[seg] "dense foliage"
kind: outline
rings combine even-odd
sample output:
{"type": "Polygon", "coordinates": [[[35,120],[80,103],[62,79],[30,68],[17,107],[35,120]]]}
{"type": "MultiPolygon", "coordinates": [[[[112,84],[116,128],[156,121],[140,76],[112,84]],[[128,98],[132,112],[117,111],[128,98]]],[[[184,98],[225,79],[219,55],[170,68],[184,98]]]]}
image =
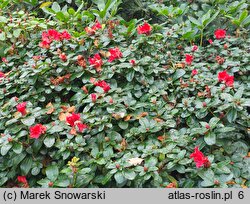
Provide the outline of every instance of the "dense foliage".
{"type": "Polygon", "coordinates": [[[5,187],[21,186],[26,187],[239,187],[250,187],[249,116],[249,77],[250,41],[249,34],[250,16],[248,12],[249,4],[245,1],[215,1],[198,4],[191,2],[171,1],[161,2],[141,1],[155,18],[151,21],[140,19],[122,19],[122,9],[125,1],[76,1],[58,1],[53,3],[34,1],[25,1],[21,4],[5,0],[0,6],[0,55],[2,60],[0,67],[0,186],[5,187]],[[26,13],[26,8],[33,9],[34,13],[26,13]],[[10,12],[14,7],[16,11],[10,12]]]}

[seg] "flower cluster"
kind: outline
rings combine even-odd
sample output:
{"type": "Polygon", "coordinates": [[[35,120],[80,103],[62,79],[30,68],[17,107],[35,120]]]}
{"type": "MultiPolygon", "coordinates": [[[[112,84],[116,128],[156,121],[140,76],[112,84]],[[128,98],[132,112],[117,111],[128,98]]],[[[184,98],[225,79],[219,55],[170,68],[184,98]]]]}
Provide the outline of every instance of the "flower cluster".
{"type": "Polygon", "coordinates": [[[89,35],[94,35],[96,31],[102,29],[102,27],[99,21],[97,20],[93,26],[91,27],[86,27],[85,30],[89,35]]]}
{"type": "Polygon", "coordinates": [[[85,128],[86,129],[88,128],[88,126],[80,121],[81,120],[79,112],[78,114],[73,112],[72,114],[66,117],[66,122],[74,129],[76,125],[78,128],[79,132],[83,132],[85,128]]]}
{"type": "Polygon", "coordinates": [[[103,62],[99,54],[98,53],[96,54],[91,58],[89,58],[89,61],[90,65],[93,65],[98,73],[99,72],[101,71],[101,67],[103,64],[103,62]]]}
{"type": "Polygon", "coordinates": [[[214,33],[214,34],[217,40],[218,39],[222,39],[226,37],[226,31],[223,29],[217,29],[214,33]]]}
{"type": "Polygon", "coordinates": [[[192,55],[186,54],[185,56],[185,60],[188,65],[191,65],[194,57],[192,55]]]}
{"type": "Polygon", "coordinates": [[[68,40],[71,38],[71,35],[66,31],[61,32],[61,33],[53,29],[49,29],[46,33],[45,30],[42,34],[42,40],[39,45],[40,47],[48,49],[49,47],[50,49],[50,45],[55,39],[55,41],[68,40]]]}
{"type": "Polygon", "coordinates": [[[110,89],[110,85],[108,84],[103,80],[99,80],[99,81],[94,83],[95,86],[98,86],[102,88],[105,93],[109,91],[110,89]]]}
{"type": "Polygon", "coordinates": [[[27,102],[23,102],[19,104],[16,106],[18,112],[20,112],[23,116],[26,115],[27,111],[26,113],[26,108],[27,102]]]}
{"type": "Polygon", "coordinates": [[[40,136],[46,132],[47,128],[41,124],[36,124],[35,126],[31,126],[29,130],[30,130],[30,138],[38,139],[40,136]]]}
{"type": "Polygon", "coordinates": [[[111,62],[115,60],[116,59],[118,59],[122,57],[123,56],[121,50],[120,52],[119,48],[113,48],[109,49],[109,51],[110,55],[108,61],[111,62]]]}
{"type": "Polygon", "coordinates": [[[144,34],[149,35],[151,33],[152,29],[152,27],[146,22],[144,22],[144,24],[137,27],[137,30],[138,34],[144,34]]]}
{"type": "Polygon", "coordinates": [[[227,86],[232,87],[234,84],[234,76],[229,75],[226,70],[223,71],[218,73],[218,79],[220,83],[221,81],[225,82],[227,86]]]}
{"type": "Polygon", "coordinates": [[[190,158],[193,158],[195,163],[196,163],[196,167],[199,168],[203,166],[207,168],[210,167],[210,162],[207,157],[206,158],[200,150],[199,152],[199,147],[195,147],[195,148],[194,152],[190,155],[190,158]]]}
{"type": "Polygon", "coordinates": [[[17,181],[22,184],[22,187],[27,188],[29,188],[28,182],[26,178],[26,176],[17,176],[17,181]]]}

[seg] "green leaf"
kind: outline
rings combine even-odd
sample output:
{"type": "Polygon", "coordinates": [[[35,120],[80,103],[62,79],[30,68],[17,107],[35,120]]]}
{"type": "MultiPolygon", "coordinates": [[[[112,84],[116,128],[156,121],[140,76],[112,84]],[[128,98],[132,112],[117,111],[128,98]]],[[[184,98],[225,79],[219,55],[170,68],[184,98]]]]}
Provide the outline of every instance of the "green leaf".
{"type": "Polygon", "coordinates": [[[214,145],[216,142],[216,137],[215,133],[211,132],[210,132],[204,136],[204,141],[209,145],[214,145]]]}
{"type": "Polygon", "coordinates": [[[133,80],[135,72],[136,71],[132,70],[128,72],[126,76],[127,81],[130,82],[133,80]]]}
{"type": "Polygon", "coordinates": [[[6,37],[5,32],[1,32],[0,35],[0,41],[5,41],[6,37]]]}
{"type": "Polygon", "coordinates": [[[51,5],[53,3],[51,2],[45,2],[41,4],[40,7],[41,8],[47,7],[51,5]]]}
{"type": "Polygon", "coordinates": [[[190,16],[188,16],[188,18],[191,22],[197,26],[201,27],[202,25],[202,23],[198,20],[197,20],[194,18],[190,16]]]}
{"type": "Polygon", "coordinates": [[[1,148],[1,155],[3,156],[7,154],[10,149],[11,149],[12,145],[13,144],[9,143],[7,144],[3,144],[3,146],[1,148]]]}
{"type": "Polygon", "coordinates": [[[158,159],[154,157],[151,156],[149,159],[145,160],[145,166],[150,167],[156,166],[157,162],[158,164],[158,159]]]}
{"type": "Polygon", "coordinates": [[[63,127],[60,125],[57,125],[53,126],[50,130],[49,128],[48,133],[52,134],[63,131],[63,127]]]}
{"type": "Polygon", "coordinates": [[[217,124],[220,120],[219,118],[215,117],[214,117],[210,119],[209,124],[212,129],[215,128],[217,124]]]}
{"type": "Polygon", "coordinates": [[[53,146],[55,142],[55,137],[53,136],[47,136],[44,140],[44,142],[45,146],[49,148],[53,146]]]}
{"type": "Polygon", "coordinates": [[[232,109],[231,108],[227,114],[227,118],[230,123],[234,122],[236,120],[237,116],[237,110],[233,108],[232,109]]]}
{"type": "Polygon", "coordinates": [[[19,37],[22,30],[20,29],[15,29],[13,33],[14,37],[18,38],[19,37]]]}
{"type": "Polygon", "coordinates": [[[218,127],[217,132],[223,133],[228,132],[230,132],[236,129],[233,127],[222,127],[224,128],[219,128],[218,127]]]}
{"type": "Polygon", "coordinates": [[[42,179],[37,182],[40,186],[41,185],[44,189],[46,187],[47,188],[50,181],[49,179],[42,179]]]}
{"type": "Polygon", "coordinates": [[[40,168],[36,167],[35,167],[31,170],[31,174],[35,176],[39,174],[40,172],[40,168]]]}
{"type": "Polygon", "coordinates": [[[135,172],[132,170],[126,170],[128,171],[124,171],[124,177],[129,180],[134,180],[136,176],[135,172]]]}
{"type": "Polygon", "coordinates": [[[20,154],[21,153],[23,149],[23,145],[20,143],[15,143],[13,147],[13,151],[17,154],[20,154]]]}
{"type": "Polygon", "coordinates": [[[57,166],[58,165],[52,165],[46,168],[46,174],[47,178],[51,180],[51,181],[55,181],[57,178],[59,174],[59,170],[57,166]]]}
{"type": "Polygon", "coordinates": [[[124,130],[128,128],[128,122],[124,121],[120,121],[118,124],[119,127],[124,130]]]}
{"type": "Polygon", "coordinates": [[[239,18],[239,22],[242,23],[248,15],[248,11],[247,10],[243,10],[245,11],[241,12],[241,14],[239,18]]]}
{"type": "Polygon", "coordinates": [[[29,126],[33,125],[35,121],[35,118],[32,116],[31,116],[21,119],[21,121],[24,125],[29,126]]]}
{"type": "Polygon", "coordinates": [[[52,7],[52,11],[53,9],[55,12],[59,12],[61,10],[60,5],[56,2],[55,1],[52,5],[51,9],[52,7]]]}
{"type": "Polygon", "coordinates": [[[70,184],[70,180],[66,178],[61,177],[63,178],[58,178],[58,180],[54,182],[54,186],[61,187],[68,187],[70,184]]]}
{"type": "Polygon", "coordinates": [[[26,157],[22,162],[20,166],[20,167],[22,174],[23,175],[27,175],[29,172],[32,166],[33,162],[33,161],[32,157],[26,157]]]}
{"type": "Polygon", "coordinates": [[[66,19],[64,13],[60,11],[56,13],[56,18],[61,21],[65,22],[66,19]]]}
{"type": "Polygon", "coordinates": [[[115,179],[118,184],[121,184],[127,179],[123,176],[122,172],[117,172],[114,176],[115,179]]]}
{"type": "Polygon", "coordinates": [[[173,80],[174,81],[180,78],[184,75],[185,75],[186,71],[182,69],[177,69],[174,74],[172,78],[173,80]]]}

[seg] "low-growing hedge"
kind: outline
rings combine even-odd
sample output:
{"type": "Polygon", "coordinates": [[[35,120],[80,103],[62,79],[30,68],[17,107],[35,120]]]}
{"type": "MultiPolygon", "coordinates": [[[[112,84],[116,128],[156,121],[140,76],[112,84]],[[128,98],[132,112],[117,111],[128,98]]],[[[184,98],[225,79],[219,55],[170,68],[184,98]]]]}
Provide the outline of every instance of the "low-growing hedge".
{"type": "Polygon", "coordinates": [[[249,37],[227,32],[225,28],[219,27],[203,38],[203,46],[182,40],[182,25],[151,25],[146,22],[134,20],[130,25],[123,20],[116,19],[100,22],[98,20],[74,29],[51,20],[39,19],[20,11],[12,14],[11,18],[1,16],[1,30],[0,37],[2,61],[0,67],[0,146],[1,150],[0,163],[0,186],[7,187],[170,187],[250,187],[249,124],[249,77],[250,41],[249,37]]]}

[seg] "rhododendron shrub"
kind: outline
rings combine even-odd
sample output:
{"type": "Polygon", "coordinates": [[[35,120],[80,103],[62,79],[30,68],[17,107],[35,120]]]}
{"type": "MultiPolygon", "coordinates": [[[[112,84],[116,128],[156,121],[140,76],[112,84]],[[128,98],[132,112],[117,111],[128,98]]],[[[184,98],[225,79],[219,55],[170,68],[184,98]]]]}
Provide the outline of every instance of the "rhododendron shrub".
{"type": "Polygon", "coordinates": [[[12,13],[12,24],[9,17],[2,18],[0,40],[4,49],[1,53],[0,74],[0,186],[5,187],[152,187],[163,188],[192,187],[249,187],[250,172],[249,135],[249,78],[250,40],[243,35],[239,35],[225,26],[211,27],[212,33],[204,29],[203,43],[186,41],[182,36],[183,24],[168,24],[160,25],[134,20],[131,25],[124,21],[112,18],[108,20],[92,19],[79,23],[74,19],[72,27],[66,22],[40,19],[24,14],[12,13]],[[228,31],[219,30],[223,27],[228,31]]]}

